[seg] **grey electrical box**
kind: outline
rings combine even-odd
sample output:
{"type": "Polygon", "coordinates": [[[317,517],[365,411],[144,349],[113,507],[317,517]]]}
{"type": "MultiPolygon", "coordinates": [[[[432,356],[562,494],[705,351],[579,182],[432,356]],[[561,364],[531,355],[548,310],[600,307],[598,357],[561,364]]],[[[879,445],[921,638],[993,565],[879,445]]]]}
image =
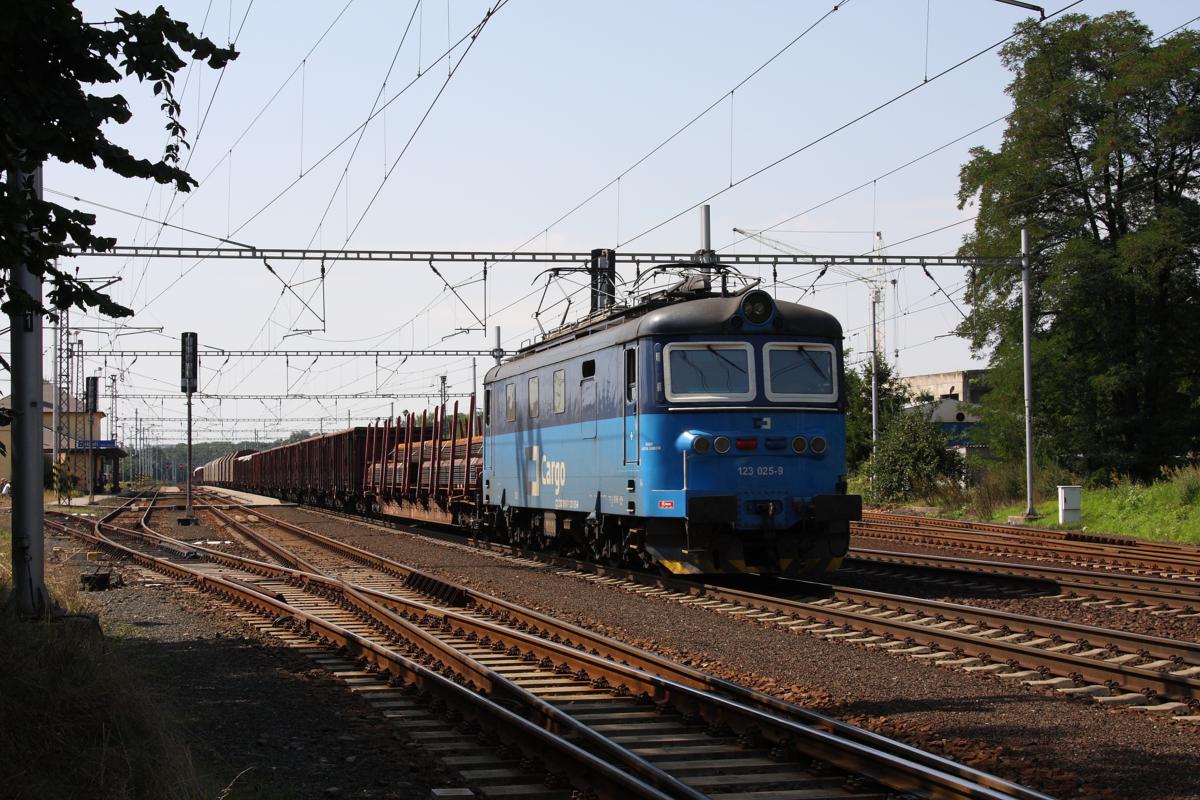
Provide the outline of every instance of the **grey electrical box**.
{"type": "Polygon", "coordinates": [[[1081,522],[1081,486],[1064,485],[1058,487],[1058,510],[1059,524],[1077,524],[1081,522]]]}

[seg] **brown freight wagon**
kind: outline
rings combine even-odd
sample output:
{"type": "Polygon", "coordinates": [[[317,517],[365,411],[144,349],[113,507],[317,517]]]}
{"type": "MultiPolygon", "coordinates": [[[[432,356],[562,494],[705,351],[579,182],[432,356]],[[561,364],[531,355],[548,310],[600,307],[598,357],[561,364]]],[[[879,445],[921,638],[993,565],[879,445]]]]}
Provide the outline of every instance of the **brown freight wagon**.
{"type": "Polygon", "coordinates": [[[354,428],[317,436],[264,451],[253,456],[242,469],[246,482],[243,488],[293,501],[332,506],[348,506],[356,504],[362,493],[364,445],[367,427],[354,428]]]}
{"type": "Polygon", "coordinates": [[[466,418],[459,418],[457,401],[448,414],[444,407],[436,408],[433,413],[411,414],[404,418],[373,425],[367,430],[363,492],[367,507],[372,513],[443,523],[462,524],[464,515],[475,513],[483,463],[483,440],[472,400],[466,418]]]}

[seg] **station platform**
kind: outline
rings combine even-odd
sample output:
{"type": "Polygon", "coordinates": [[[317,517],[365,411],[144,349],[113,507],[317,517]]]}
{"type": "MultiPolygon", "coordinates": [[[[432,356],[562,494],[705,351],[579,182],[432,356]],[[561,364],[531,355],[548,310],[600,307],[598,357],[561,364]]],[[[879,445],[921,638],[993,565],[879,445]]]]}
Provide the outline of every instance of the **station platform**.
{"type": "Polygon", "coordinates": [[[78,497],[64,498],[60,505],[76,507],[84,507],[106,505],[106,501],[119,501],[125,499],[118,495],[106,494],[101,494],[97,493],[94,497],[94,503],[89,502],[89,496],[85,494],[78,497]]]}
{"type": "Polygon", "coordinates": [[[295,505],[291,503],[286,503],[276,498],[220,487],[205,486],[200,488],[213,493],[229,497],[237,502],[251,505],[274,506],[291,506],[295,505]]]}

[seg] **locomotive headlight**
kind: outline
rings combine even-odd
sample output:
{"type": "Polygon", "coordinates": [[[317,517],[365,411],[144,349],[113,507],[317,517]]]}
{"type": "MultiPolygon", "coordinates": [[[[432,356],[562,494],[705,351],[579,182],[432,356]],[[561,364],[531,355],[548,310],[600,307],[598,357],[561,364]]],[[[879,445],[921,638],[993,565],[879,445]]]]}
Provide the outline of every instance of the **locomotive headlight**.
{"type": "Polygon", "coordinates": [[[761,325],[767,322],[774,312],[774,304],[769,294],[759,289],[748,293],[742,301],[742,312],[749,323],[761,325]]]}
{"type": "Polygon", "coordinates": [[[794,452],[798,454],[802,454],[808,449],[808,443],[804,436],[794,436],[791,441],[791,446],[794,452]]]}
{"type": "Polygon", "coordinates": [[[822,436],[814,436],[811,441],[811,449],[813,453],[819,455],[824,453],[827,448],[827,441],[822,436]]]}
{"type": "Polygon", "coordinates": [[[698,436],[693,440],[692,445],[694,451],[698,454],[708,453],[712,446],[711,440],[705,436],[698,436]]]}
{"type": "Polygon", "coordinates": [[[714,448],[718,454],[722,454],[726,453],[730,450],[731,442],[727,436],[721,435],[715,438],[714,443],[714,448]]]}

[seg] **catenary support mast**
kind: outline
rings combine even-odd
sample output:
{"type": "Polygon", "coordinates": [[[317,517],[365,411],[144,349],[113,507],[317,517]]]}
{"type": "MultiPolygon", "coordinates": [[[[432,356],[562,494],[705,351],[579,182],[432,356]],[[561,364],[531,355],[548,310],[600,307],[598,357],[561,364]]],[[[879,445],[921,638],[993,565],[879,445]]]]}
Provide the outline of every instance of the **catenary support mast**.
{"type": "MultiPolygon", "coordinates": [[[[42,443],[43,413],[42,382],[42,316],[31,310],[14,309],[10,316],[12,395],[12,471],[13,475],[12,512],[12,600],[22,615],[44,615],[49,606],[44,576],[43,448],[42,443]]],[[[26,295],[29,303],[40,306],[43,297],[41,276],[31,271],[29,264],[10,264],[10,278],[13,289],[26,295]]],[[[24,192],[26,183],[31,183],[34,196],[40,199],[42,192],[41,169],[29,175],[10,166],[8,170],[8,188],[12,196],[24,192]]]]}

